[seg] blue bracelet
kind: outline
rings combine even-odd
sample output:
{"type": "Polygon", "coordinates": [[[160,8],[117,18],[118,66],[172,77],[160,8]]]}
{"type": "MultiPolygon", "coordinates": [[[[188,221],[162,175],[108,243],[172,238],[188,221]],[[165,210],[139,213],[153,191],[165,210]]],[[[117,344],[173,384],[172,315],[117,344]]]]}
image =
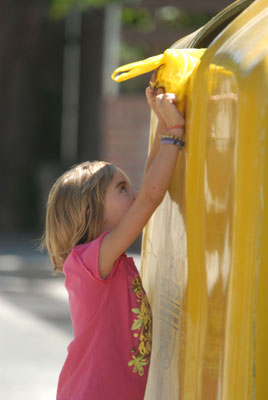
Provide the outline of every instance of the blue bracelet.
{"type": "Polygon", "coordinates": [[[184,145],[185,147],[185,143],[181,138],[177,137],[173,137],[165,136],[161,139],[161,143],[164,144],[173,144],[178,146],[180,150],[181,150],[184,145]]]}

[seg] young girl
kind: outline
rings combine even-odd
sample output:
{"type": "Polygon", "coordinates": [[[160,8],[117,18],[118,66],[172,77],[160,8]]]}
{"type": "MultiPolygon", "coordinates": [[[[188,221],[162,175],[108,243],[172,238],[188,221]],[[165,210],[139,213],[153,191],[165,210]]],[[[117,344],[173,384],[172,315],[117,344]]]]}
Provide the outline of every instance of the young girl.
{"type": "Polygon", "coordinates": [[[65,272],[65,284],[68,292],[74,335],[74,339],[68,347],[68,355],[60,375],[56,400],[143,400],[150,361],[152,324],[150,307],[137,270],[132,259],[126,256],[125,252],[138,236],[156,208],[161,202],[168,188],[175,166],[178,152],[184,144],[181,138],[184,131],[184,119],[175,106],[177,96],[146,88],[147,101],[158,117],[158,126],[154,144],[147,163],[144,179],[139,194],[136,196],[125,173],[114,165],[104,162],[86,162],[73,168],[58,179],[52,188],[48,199],[46,223],[45,241],[55,270],[65,272]]]}

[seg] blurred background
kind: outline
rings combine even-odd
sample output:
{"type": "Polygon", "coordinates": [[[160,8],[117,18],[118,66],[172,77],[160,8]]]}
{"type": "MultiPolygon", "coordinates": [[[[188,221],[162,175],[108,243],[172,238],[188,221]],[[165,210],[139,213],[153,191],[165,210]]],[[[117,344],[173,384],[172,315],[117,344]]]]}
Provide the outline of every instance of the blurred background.
{"type": "MultiPolygon", "coordinates": [[[[0,6],[0,176],[1,186],[0,209],[0,398],[9,400],[20,399],[34,400],[55,399],[58,375],[66,355],[66,348],[73,336],[64,284],[63,276],[52,276],[48,255],[38,253],[38,240],[43,232],[46,198],[51,184],[64,170],[81,161],[101,159],[115,163],[128,173],[134,186],[138,188],[141,182],[147,151],[150,113],[143,95],[150,75],[145,75],[117,85],[110,79],[110,75],[117,66],[159,54],[180,38],[202,26],[223,8],[233,2],[229,0],[129,0],[122,1],[93,0],[2,0],[0,6]]],[[[131,251],[139,252],[138,242],[131,251]]],[[[139,264],[138,253],[135,261],[139,264]]]]}

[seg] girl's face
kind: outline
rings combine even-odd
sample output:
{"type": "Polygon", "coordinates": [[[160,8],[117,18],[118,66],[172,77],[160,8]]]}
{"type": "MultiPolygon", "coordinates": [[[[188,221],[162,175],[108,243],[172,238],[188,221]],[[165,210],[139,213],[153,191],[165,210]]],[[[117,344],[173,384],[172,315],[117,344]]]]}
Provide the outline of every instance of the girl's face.
{"type": "Polygon", "coordinates": [[[124,216],[128,210],[135,200],[136,196],[130,185],[129,179],[127,177],[119,168],[116,173],[108,187],[106,192],[104,204],[104,230],[109,231],[113,230],[124,216]]]}

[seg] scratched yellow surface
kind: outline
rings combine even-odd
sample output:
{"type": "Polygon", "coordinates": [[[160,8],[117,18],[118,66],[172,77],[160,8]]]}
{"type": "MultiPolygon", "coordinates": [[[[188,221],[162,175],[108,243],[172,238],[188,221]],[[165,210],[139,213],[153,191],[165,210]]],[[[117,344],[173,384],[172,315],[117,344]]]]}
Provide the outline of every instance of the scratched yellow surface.
{"type": "MultiPolygon", "coordinates": [[[[203,56],[192,81],[186,104],[186,148],[179,155],[175,173],[167,195],[144,231],[142,276],[153,310],[153,343],[151,364],[145,400],[268,400],[268,319],[267,315],[268,293],[268,44],[268,0],[257,0],[250,5],[209,45],[203,56]]],[[[186,39],[176,43],[177,47],[187,47],[190,41],[186,39]]],[[[151,142],[155,131],[155,121],[152,116],[151,131],[151,142]]]]}

